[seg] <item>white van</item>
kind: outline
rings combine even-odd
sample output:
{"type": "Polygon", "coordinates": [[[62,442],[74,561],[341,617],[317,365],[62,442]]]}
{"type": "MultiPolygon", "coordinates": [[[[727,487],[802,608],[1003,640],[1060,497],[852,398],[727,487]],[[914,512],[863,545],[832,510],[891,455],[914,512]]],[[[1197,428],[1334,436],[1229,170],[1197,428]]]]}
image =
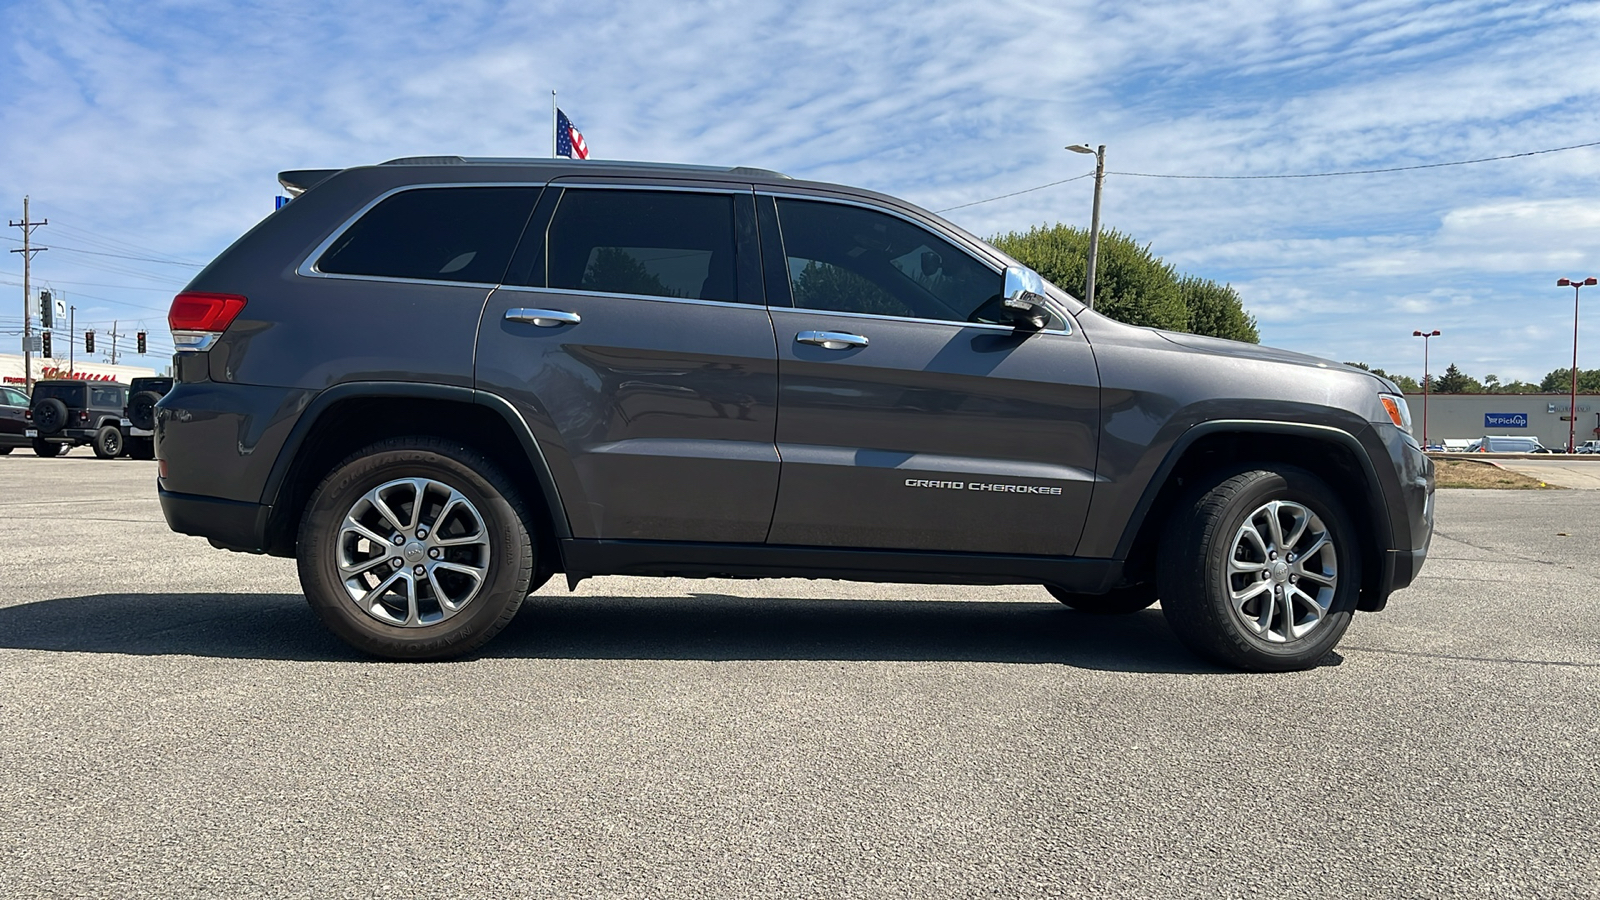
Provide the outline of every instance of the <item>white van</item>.
{"type": "Polygon", "coordinates": [[[1549,453],[1537,437],[1521,436],[1485,436],[1474,441],[1467,447],[1467,452],[1518,453],[1549,453]]]}

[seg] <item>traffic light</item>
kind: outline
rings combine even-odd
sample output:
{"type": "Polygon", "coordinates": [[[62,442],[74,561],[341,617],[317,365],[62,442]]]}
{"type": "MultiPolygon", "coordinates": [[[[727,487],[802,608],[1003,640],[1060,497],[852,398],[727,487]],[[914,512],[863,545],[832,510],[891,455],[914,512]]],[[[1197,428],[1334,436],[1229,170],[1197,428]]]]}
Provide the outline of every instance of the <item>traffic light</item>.
{"type": "Polygon", "coordinates": [[[54,302],[50,291],[41,289],[39,295],[41,327],[47,331],[53,327],[54,302]]]}
{"type": "Polygon", "coordinates": [[[85,331],[84,335],[85,343],[85,352],[90,354],[94,353],[95,348],[94,343],[94,331],[85,331]]]}
{"type": "Polygon", "coordinates": [[[137,353],[140,355],[145,355],[147,346],[145,331],[139,331],[137,334],[137,353]]]}
{"type": "Polygon", "coordinates": [[[53,358],[52,347],[52,337],[50,331],[44,331],[41,336],[41,352],[43,357],[49,358],[53,358]]]}

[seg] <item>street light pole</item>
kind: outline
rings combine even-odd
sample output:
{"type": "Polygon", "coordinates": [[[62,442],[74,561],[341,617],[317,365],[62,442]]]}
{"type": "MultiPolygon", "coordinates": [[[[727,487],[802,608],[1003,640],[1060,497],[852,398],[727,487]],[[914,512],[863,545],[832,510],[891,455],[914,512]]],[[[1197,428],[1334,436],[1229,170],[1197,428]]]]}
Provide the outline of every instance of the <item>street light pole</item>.
{"type": "Polygon", "coordinates": [[[1578,373],[1577,361],[1579,310],[1579,292],[1582,286],[1593,286],[1599,283],[1594,276],[1583,279],[1559,278],[1557,286],[1570,286],[1574,288],[1574,333],[1571,378],[1569,437],[1568,454],[1576,451],[1575,431],[1578,411],[1576,401],[1578,373]]]}
{"type": "Polygon", "coordinates": [[[1106,145],[1098,145],[1098,150],[1092,150],[1086,145],[1070,145],[1065,149],[1084,154],[1094,154],[1096,158],[1095,183],[1093,196],[1091,230],[1088,253],[1085,296],[1085,303],[1090,309],[1094,309],[1095,281],[1097,262],[1101,200],[1103,184],[1106,145]]]}
{"type": "Polygon", "coordinates": [[[1412,336],[1424,338],[1425,354],[1425,361],[1423,385],[1424,398],[1423,445],[1425,450],[1428,445],[1428,403],[1430,383],[1429,366],[1429,340],[1434,336],[1438,336],[1442,333],[1438,329],[1427,332],[1416,330],[1412,336]]]}

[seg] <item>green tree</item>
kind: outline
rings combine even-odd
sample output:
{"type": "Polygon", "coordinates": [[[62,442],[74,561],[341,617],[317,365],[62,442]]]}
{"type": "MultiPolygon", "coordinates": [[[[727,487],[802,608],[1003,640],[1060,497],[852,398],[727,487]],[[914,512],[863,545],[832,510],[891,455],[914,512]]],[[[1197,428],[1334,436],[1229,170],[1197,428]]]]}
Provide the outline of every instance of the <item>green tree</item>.
{"type": "MultiPolygon", "coordinates": [[[[1560,368],[1548,373],[1539,384],[1540,392],[1563,393],[1571,391],[1572,368],[1560,368]]],[[[1578,392],[1583,393],[1600,393],[1600,369],[1580,370],[1578,374],[1578,392]]]]}
{"type": "Polygon", "coordinates": [[[1447,367],[1445,373],[1434,381],[1431,390],[1436,393],[1454,394],[1469,393],[1482,393],[1484,389],[1482,384],[1475,379],[1463,373],[1455,364],[1451,362],[1447,367]]]}
{"type": "Polygon", "coordinates": [[[1413,378],[1406,375],[1389,373],[1380,368],[1375,368],[1360,362],[1347,362],[1346,365],[1361,369],[1391,380],[1404,392],[1411,393],[1421,393],[1421,385],[1413,378]]]}
{"type": "Polygon", "coordinates": [[[1259,344],[1259,334],[1255,317],[1245,311],[1238,293],[1229,285],[1219,285],[1214,281],[1193,276],[1183,276],[1179,281],[1179,288],[1189,314],[1188,332],[1259,344]]]}
{"type": "Polygon", "coordinates": [[[799,308],[845,310],[895,316],[911,316],[915,313],[903,303],[866,278],[844,268],[817,261],[809,261],[793,280],[794,303],[799,308]]]}
{"type": "MultiPolygon", "coordinates": [[[[1176,271],[1151,252],[1148,244],[1141,245],[1120,231],[1102,231],[1099,245],[1096,278],[1096,311],[1130,324],[1180,331],[1189,331],[1194,324],[1176,271]]],[[[1055,283],[1076,294],[1081,292],[1087,269],[1087,230],[1059,224],[1052,226],[1037,226],[1023,233],[1012,232],[990,238],[992,244],[1055,283]]],[[[1229,316],[1208,309],[1199,319],[1208,328],[1212,322],[1228,323],[1229,316]]],[[[1233,292],[1225,287],[1201,300],[1202,305],[1213,302],[1227,303],[1220,291],[1233,292]]],[[[1240,307],[1238,322],[1248,322],[1253,333],[1253,323],[1240,307]]]]}

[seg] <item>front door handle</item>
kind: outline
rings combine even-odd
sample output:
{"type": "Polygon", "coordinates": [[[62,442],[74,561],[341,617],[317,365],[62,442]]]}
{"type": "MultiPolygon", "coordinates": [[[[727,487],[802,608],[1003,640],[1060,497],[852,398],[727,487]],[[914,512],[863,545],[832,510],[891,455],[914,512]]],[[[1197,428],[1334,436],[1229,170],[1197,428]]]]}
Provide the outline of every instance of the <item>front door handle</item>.
{"type": "Polygon", "coordinates": [[[544,327],[559,327],[563,325],[573,325],[581,323],[581,317],[576,313],[556,310],[525,308],[514,308],[506,310],[504,320],[544,327]]]}
{"type": "Polygon", "coordinates": [[[797,342],[815,345],[832,350],[844,350],[868,346],[869,342],[868,338],[864,336],[846,333],[823,331],[804,331],[797,334],[796,338],[797,342]]]}

